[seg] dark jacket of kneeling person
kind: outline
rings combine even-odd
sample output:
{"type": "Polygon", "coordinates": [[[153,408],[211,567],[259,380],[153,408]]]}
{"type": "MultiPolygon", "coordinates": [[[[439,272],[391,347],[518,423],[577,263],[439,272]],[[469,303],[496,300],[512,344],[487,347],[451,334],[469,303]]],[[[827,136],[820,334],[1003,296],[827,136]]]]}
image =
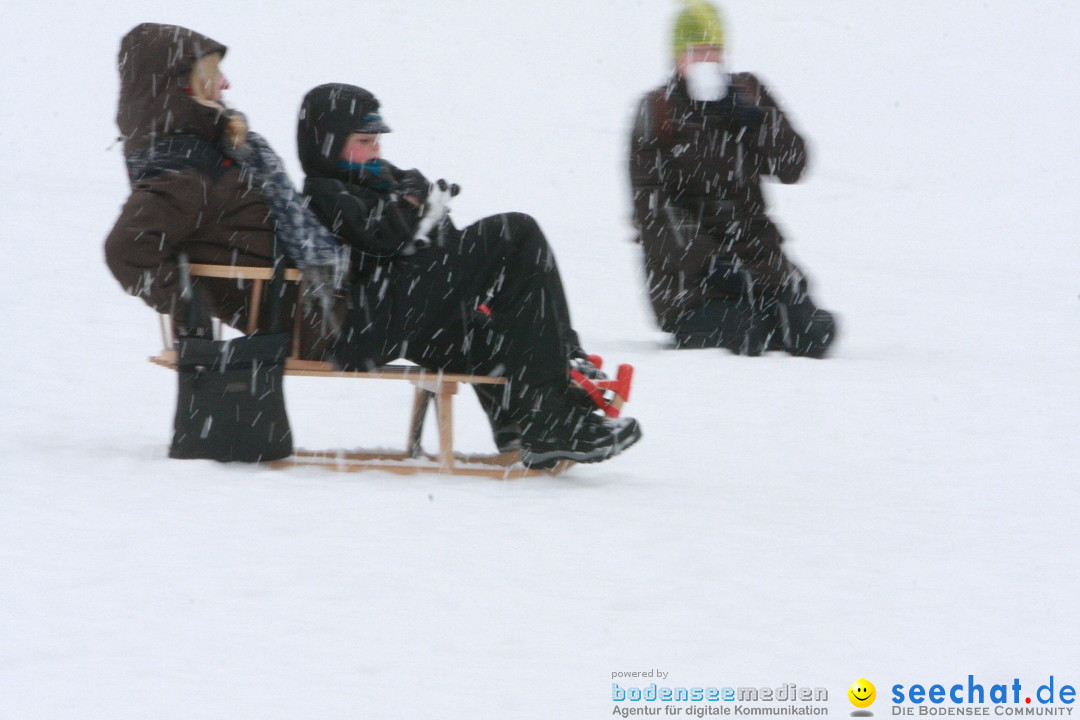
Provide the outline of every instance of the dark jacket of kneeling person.
{"type": "Polygon", "coordinates": [[[761,182],[769,176],[786,184],[798,182],[807,166],[806,143],[765,85],[753,73],[727,73],[724,57],[724,25],[716,8],[706,1],[686,5],[676,18],[673,34],[674,71],[668,83],[649,92],[639,104],[631,137],[628,168],[633,194],[634,220],[644,252],[648,292],[660,328],[673,334],[680,347],[724,347],[744,354],[759,354],[767,349],[783,349],[797,355],[823,356],[835,337],[835,318],[812,302],[806,277],[783,251],[784,236],[770,218],[761,182]]]}

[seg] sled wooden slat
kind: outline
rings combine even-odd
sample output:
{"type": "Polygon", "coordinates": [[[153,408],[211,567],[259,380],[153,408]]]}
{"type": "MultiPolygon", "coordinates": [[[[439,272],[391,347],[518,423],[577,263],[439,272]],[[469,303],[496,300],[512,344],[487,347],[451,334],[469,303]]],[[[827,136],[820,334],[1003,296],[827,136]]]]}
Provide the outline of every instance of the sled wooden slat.
{"type": "MultiPolygon", "coordinates": [[[[203,264],[190,264],[189,269],[192,276],[246,280],[258,280],[267,281],[272,279],[272,267],[259,267],[203,264]]],[[[299,282],[302,278],[301,272],[294,268],[287,268],[284,273],[284,279],[289,282],[299,282]]]]}
{"type": "MultiPolygon", "coordinates": [[[[403,474],[432,473],[483,476],[502,479],[561,473],[574,463],[564,462],[549,470],[532,470],[520,465],[520,455],[516,452],[486,455],[462,455],[453,450],[453,398],[460,383],[479,385],[506,385],[506,378],[433,371],[412,365],[392,364],[366,371],[348,371],[337,369],[330,363],[299,358],[299,331],[302,312],[295,312],[292,347],[283,372],[288,376],[387,380],[407,381],[414,386],[414,398],[408,424],[405,451],[370,451],[366,450],[326,451],[296,450],[291,457],[268,464],[274,467],[316,466],[338,471],[380,470],[403,474]],[[424,420],[430,404],[434,405],[440,447],[437,454],[423,453],[421,442],[424,420]]],[[[191,264],[189,269],[192,276],[250,281],[248,333],[258,327],[258,310],[264,283],[272,279],[272,268],[191,264]]],[[[151,363],[173,370],[177,370],[177,353],[172,335],[172,323],[164,316],[161,325],[165,347],[160,353],[149,358],[151,363]]],[[[301,283],[297,297],[302,297],[302,275],[297,269],[286,269],[285,281],[301,283]]]]}
{"type": "MultiPolygon", "coordinates": [[[[392,380],[406,380],[416,383],[423,383],[430,388],[436,388],[441,384],[460,383],[495,385],[505,385],[505,378],[454,373],[441,373],[416,366],[390,364],[368,371],[348,371],[337,369],[329,362],[306,360],[289,357],[285,363],[285,375],[295,376],[357,378],[392,380]]],[[[166,349],[157,355],[148,358],[151,363],[175,370],[177,365],[177,351],[172,349],[166,349]]]]}

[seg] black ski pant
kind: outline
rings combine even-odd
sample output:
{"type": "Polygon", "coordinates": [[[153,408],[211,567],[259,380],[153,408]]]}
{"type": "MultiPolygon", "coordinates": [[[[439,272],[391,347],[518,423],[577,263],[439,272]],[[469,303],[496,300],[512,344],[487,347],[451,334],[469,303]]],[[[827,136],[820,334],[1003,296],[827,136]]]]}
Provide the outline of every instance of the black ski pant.
{"type": "Polygon", "coordinates": [[[447,225],[432,246],[387,261],[352,288],[347,323],[335,347],[335,358],[345,369],[369,369],[401,357],[427,368],[458,372],[504,376],[510,381],[503,404],[525,408],[536,391],[565,382],[568,375],[568,349],[577,346],[577,337],[571,327],[567,303],[553,253],[535,219],[520,212],[489,216],[459,231],[447,225]]]}

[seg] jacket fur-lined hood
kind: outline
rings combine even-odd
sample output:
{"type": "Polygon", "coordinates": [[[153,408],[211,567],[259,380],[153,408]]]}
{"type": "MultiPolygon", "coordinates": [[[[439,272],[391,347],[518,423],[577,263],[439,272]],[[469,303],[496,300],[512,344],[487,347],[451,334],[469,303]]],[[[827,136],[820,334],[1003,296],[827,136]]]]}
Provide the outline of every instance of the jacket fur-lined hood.
{"type": "Polygon", "coordinates": [[[212,140],[218,139],[224,123],[221,109],[200,105],[191,95],[188,87],[192,69],[200,58],[211,53],[225,54],[226,46],[204,35],[180,26],[142,22],[122,38],[118,59],[120,78],[120,97],[117,115],[117,122],[125,144],[125,151],[128,155],[169,135],[188,133],[199,135],[212,140]]]}

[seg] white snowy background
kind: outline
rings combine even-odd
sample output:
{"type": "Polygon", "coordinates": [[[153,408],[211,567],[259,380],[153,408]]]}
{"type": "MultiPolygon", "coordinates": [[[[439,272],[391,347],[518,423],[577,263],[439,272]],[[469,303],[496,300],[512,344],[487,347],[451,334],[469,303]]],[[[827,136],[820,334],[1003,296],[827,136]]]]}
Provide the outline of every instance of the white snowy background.
{"type": "MultiPolygon", "coordinates": [[[[304,3],[150,2],[68,3],[6,3],[0,28],[3,100],[0,104],[0,238],[6,261],[0,292],[0,718],[599,718],[611,715],[611,672],[663,668],[671,685],[827,686],[833,715],[847,715],[846,686],[863,676],[878,684],[877,715],[888,714],[888,685],[966,682],[1080,683],[1078,524],[1080,385],[1080,133],[1080,5],[1067,0],[727,1],[730,65],[762,75],[812,144],[812,168],[801,184],[767,191],[793,257],[810,272],[820,305],[837,311],[843,332],[829,361],[666,350],[641,293],[639,248],[632,244],[624,151],[635,102],[667,76],[672,1],[592,0],[304,3]],[[293,119],[304,91],[324,81],[354,82],[376,92],[394,132],[383,141],[389,159],[462,184],[453,212],[459,225],[502,210],[535,214],[557,251],[575,320],[590,350],[638,369],[631,409],[646,437],[622,457],[557,477],[512,481],[234,466],[166,459],[176,378],[144,360],[160,346],[154,314],[118,287],[103,263],[102,244],[128,192],[115,123],[117,45],[125,31],[144,20],[185,24],[228,44],[229,98],[285,157],[297,182],[293,119]]],[[[289,379],[286,390],[297,443],[308,448],[401,444],[410,397],[407,385],[289,379]]],[[[457,431],[462,449],[488,451],[492,443],[475,401],[462,394],[457,431]]]]}

